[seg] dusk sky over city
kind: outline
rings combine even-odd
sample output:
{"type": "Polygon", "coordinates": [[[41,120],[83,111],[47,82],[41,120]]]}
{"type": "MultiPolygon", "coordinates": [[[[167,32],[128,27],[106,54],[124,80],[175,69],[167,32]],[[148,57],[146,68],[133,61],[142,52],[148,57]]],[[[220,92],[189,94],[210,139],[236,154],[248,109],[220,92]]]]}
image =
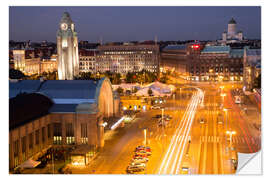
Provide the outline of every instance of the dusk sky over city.
{"type": "Polygon", "coordinates": [[[70,13],[72,19],[75,23],[76,30],[78,33],[79,40],[86,40],[92,42],[96,42],[102,37],[104,42],[117,41],[130,41],[134,40],[138,41],[154,39],[154,35],[158,35],[158,40],[188,40],[192,39],[205,40],[213,40],[221,38],[221,34],[227,27],[227,23],[233,16],[237,23],[238,30],[242,30],[248,39],[260,39],[261,33],[261,14],[260,7],[10,7],[9,16],[9,36],[10,40],[21,41],[29,40],[34,41],[41,41],[45,40],[55,42],[58,25],[64,11],[66,11],[70,13]]]}
{"type": "Polygon", "coordinates": [[[8,58],[4,56],[3,61],[8,61],[9,71],[8,94],[2,99],[9,98],[8,117],[8,160],[3,169],[9,168],[9,174],[78,174],[120,175],[129,174],[162,175],[227,175],[261,175],[263,166],[258,163],[262,162],[261,119],[261,69],[262,65],[261,36],[261,17],[266,10],[264,5],[251,5],[246,1],[238,6],[220,6],[212,1],[207,2],[209,6],[139,6],[76,6],[77,0],[75,6],[70,6],[68,1],[62,6],[8,6],[9,16],[9,31],[8,58]]]}

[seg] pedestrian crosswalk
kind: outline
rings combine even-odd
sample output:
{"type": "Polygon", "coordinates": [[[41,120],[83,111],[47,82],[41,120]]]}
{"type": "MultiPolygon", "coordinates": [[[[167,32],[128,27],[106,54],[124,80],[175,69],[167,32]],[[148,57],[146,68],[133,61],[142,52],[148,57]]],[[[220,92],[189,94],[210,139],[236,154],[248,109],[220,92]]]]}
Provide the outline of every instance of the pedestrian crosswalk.
{"type": "MultiPolygon", "coordinates": [[[[245,143],[255,145],[260,143],[260,140],[253,137],[249,138],[248,138],[241,136],[234,136],[236,137],[232,137],[232,143],[235,144],[247,144],[245,143]]],[[[226,141],[226,139],[229,143],[230,139],[229,137],[215,136],[200,136],[200,142],[214,143],[218,143],[222,141],[226,141]]]]}

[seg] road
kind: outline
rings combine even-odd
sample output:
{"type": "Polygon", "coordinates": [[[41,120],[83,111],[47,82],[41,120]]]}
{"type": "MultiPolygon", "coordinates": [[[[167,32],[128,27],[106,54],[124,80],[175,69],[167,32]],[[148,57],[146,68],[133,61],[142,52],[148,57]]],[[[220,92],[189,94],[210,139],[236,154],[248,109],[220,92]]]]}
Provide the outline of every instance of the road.
{"type": "MultiPolygon", "coordinates": [[[[126,174],[126,169],[131,161],[135,147],[144,143],[144,137],[143,130],[147,128],[147,145],[151,147],[152,151],[146,170],[140,173],[145,174],[231,174],[235,173],[231,159],[235,157],[237,152],[245,152],[243,153],[257,152],[260,148],[260,132],[254,128],[247,115],[242,113],[243,107],[235,104],[231,95],[231,89],[240,88],[241,85],[228,83],[222,84],[196,83],[198,84],[176,86],[181,89],[177,91],[175,96],[169,98],[165,104],[165,110],[164,114],[170,114],[173,118],[166,128],[158,127],[158,120],[152,117],[157,114],[161,114],[161,110],[151,110],[144,112],[140,112],[135,119],[124,127],[106,133],[105,146],[94,161],[88,166],[84,168],[72,169],[73,173],[102,174],[126,174]],[[230,141],[227,131],[235,132],[230,141]],[[221,116],[222,123],[218,123],[218,116],[221,116]],[[227,94],[223,98],[221,94],[227,94]],[[203,117],[204,123],[200,122],[203,117]]],[[[251,108],[253,106],[248,100],[245,107],[251,108]]]]}

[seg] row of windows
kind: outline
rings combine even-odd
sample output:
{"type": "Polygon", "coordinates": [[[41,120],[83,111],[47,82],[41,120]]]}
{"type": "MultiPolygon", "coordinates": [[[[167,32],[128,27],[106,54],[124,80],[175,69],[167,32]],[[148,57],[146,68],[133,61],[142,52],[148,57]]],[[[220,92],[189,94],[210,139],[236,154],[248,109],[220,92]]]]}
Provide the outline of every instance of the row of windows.
{"type": "MultiPolygon", "coordinates": [[[[29,149],[33,149],[34,144],[35,145],[39,145],[40,143],[40,137],[43,144],[44,143],[46,138],[46,129],[45,127],[41,127],[43,128],[36,130],[36,131],[29,134],[28,135],[21,138],[21,149],[23,154],[26,150],[26,142],[28,137],[28,143],[29,149]],[[35,137],[35,142],[34,139],[34,135],[35,137]]],[[[60,123],[53,123],[53,138],[54,144],[59,144],[59,142],[62,142],[62,124],[60,123]]],[[[71,144],[75,142],[74,133],[74,128],[72,123],[67,123],[66,126],[66,130],[67,144],[71,144]]],[[[84,123],[82,124],[81,125],[81,137],[84,138],[84,144],[86,141],[87,138],[88,140],[87,131],[87,125],[88,124],[84,123]]],[[[17,140],[13,142],[14,144],[14,157],[17,157],[19,153],[19,140],[17,140]]],[[[47,127],[47,135],[48,139],[52,138],[51,128],[52,124],[48,124],[47,127]]]]}
{"type": "MultiPolygon", "coordinates": [[[[230,71],[231,72],[242,72],[240,73],[244,72],[240,69],[239,71],[239,69],[235,69],[231,68],[230,71]]],[[[203,72],[208,73],[212,73],[210,72],[209,71],[209,70],[204,71],[204,70],[203,68],[200,72],[197,68],[196,71],[196,72],[205,73],[203,72]]],[[[223,72],[223,68],[215,68],[215,70],[213,71],[218,72],[223,72]]],[[[195,72],[195,70],[191,69],[190,70],[191,73],[195,72]]],[[[225,72],[229,72],[229,69],[225,69],[225,72]]]]}
{"type": "Polygon", "coordinates": [[[194,61],[193,59],[192,63],[198,63],[198,61],[201,63],[224,63],[222,62],[227,63],[233,63],[237,64],[238,63],[242,63],[242,60],[240,59],[210,59],[212,60],[204,59],[198,59],[194,61]]]}

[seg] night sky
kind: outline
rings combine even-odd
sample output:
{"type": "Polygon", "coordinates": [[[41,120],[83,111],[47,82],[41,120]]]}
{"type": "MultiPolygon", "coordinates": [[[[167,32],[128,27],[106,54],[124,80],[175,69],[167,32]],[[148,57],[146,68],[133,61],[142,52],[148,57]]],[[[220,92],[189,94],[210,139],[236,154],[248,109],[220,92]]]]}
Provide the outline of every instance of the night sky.
{"type": "Polygon", "coordinates": [[[229,20],[234,17],[237,23],[238,30],[243,30],[244,36],[250,39],[261,39],[261,11],[260,7],[10,7],[9,16],[9,40],[22,41],[28,40],[35,41],[41,41],[45,40],[55,42],[58,25],[64,11],[66,11],[70,13],[72,19],[75,24],[75,28],[78,33],[79,40],[86,40],[90,42],[98,42],[101,36],[103,37],[103,42],[120,41],[132,41],[153,40],[156,34],[159,40],[210,40],[221,39],[222,32],[226,29],[229,20]]]}

